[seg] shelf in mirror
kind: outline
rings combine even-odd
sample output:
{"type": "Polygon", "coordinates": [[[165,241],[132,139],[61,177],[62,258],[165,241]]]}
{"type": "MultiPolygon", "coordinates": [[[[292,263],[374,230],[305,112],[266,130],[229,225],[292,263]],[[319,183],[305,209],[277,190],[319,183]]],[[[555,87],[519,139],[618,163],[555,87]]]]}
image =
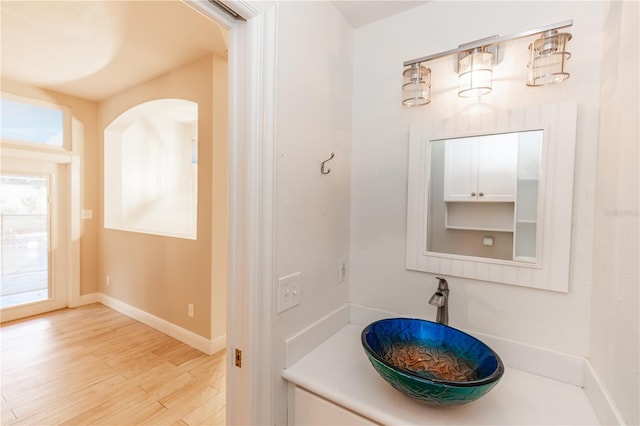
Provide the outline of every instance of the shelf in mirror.
{"type": "Polygon", "coordinates": [[[472,227],[452,226],[447,226],[447,229],[466,230],[476,231],[497,232],[513,233],[514,232],[513,228],[509,229],[492,228],[486,227],[487,228],[477,227],[472,227]]]}
{"type": "Polygon", "coordinates": [[[537,223],[534,221],[517,221],[515,226],[514,245],[514,260],[519,261],[536,262],[536,245],[537,223]]]}
{"type": "Polygon", "coordinates": [[[513,202],[494,202],[488,203],[466,202],[447,202],[445,205],[445,229],[451,229],[502,232],[514,232],[514,211],[515,207],[513,202]]]}

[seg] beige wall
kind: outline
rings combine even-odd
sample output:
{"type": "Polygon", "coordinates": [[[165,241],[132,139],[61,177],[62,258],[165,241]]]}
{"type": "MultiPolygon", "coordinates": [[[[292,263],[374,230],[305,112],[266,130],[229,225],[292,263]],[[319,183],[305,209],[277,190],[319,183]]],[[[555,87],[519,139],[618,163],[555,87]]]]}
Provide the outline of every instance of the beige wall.
{"type": "Polygon", "coordinates": [[[212,96],[213,128],[212,201],[212,257],[211,272],[212,276],[211,319],[211,338],[226,334],[227,294],[228,228],[227,207],[227,157],[228,99],[228,71],[226,59],[213,56],[213,89],[212,96]]]}
{"type": "MultiPolygon", "coordinates": [[[[223,134],[227,121],[213,123],[214,110],[224,109],[227,101],[225,93],[214,93],[214,87],[226,86],[224,73],[213,73],[226,67],[226,61],[209,56],[100,102],[98,108],[99,142],[102,153],[103,141],[102,131],[112,120],[131,107],[150,100],[164,98],[178,98],[187,99],[198,103],[198,201],[197,240],[190,240],[103,229],[102,218],[100,224],[99,289],[103,293],[206,338],[214,338],[224,334],[226,328],[224,306],[226,298],[226,237],[218,234],[226,234],[226,186],[225,177],[226,141],[223,134]],[[218,319],[214,336],[212,328],[212,300],[216,300],[214,316],[218,319]],[[188,318],[186,306],[190,303],[194,304],[194,318],[188,318]],[[213,246],[212,231],[220,237],[213,246]],[[110,286],[106,285],[106,275],[110,275],[110,286]],[[212,276],[217,280],[212,291],[212,276]],[[214,154],[216,167],[214,176],[214,154]]],[[[103,169],[101,161],[99,168],[99,204],[102,212],[103,169]]]]}
{"type": "MultiPolygon", "coordinates": [[[[605,19],[601,87],[601,111],[597,168],[596,201],[589,357],[592,366],[612,398],[626,424],[640,424],[640,387],[639,370],[640,366],[639,270],[638,258],[639,248],[639,155],[638,142],[640,138],[638,122],[639,112],[639,71],[638,52],[640,3],[615,1],[608,3],[605,19]]],[[[617,423],[618,419],[609,417],[595,406],[603,424],[617,423]]]]}
{"type": "Polygon", "coordinates": [[[93,219],[82,220],[81,224],[80,251],[80,291],[81,295],[93,293],[98,291],[97,271],[98,257],[98,177],[97,122],[97,103],[87,100],[64,94],[38,88],[2,78],[1,83],[2,91],[30,98],[37,99],[69,107],[72,115],[72,138],[81,159],[81,208],[93,210],[93,219]]]}
{"type": "Polygon", "coordinates": [[[81,208],[93,210],[93,218],[81,222],[80,254],[80,279],[81,295],[101,292],[212,340],[226,333],[226,293],[227,231],[226,203],[227,193],[226,143],[227,115],[227,59],[209,56],[99,103],[2,79],[2,90],[9,93],[46,101],[70,107],[72,112],[72,136],[81,158],[81,208]],[[107,230],[103,230],[102,213],[103,202],[102,159],[103,129],[122,112],[139,103],[154,99],[169,97],[185,98],[199,103],[198,241],[107,230]],[[187,303],[195,304],[195,317],[190,319],[187,315],[187,303]],[[106,286],[106,274],[111,277],[111,286],[106,286]]]}

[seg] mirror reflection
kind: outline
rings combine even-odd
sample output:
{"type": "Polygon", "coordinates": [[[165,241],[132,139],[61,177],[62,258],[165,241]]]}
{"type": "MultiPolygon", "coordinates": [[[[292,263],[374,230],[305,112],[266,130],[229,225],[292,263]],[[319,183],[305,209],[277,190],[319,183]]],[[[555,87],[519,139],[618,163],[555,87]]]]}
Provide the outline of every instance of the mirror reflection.
{"type": "Polygon", "coordinates": [[[543,130],[528,131],[436,140],[430,141],[430,154],[427,232],[427,252],[522,262],[537,263],[538,255],[539,186],[543,130]]]}

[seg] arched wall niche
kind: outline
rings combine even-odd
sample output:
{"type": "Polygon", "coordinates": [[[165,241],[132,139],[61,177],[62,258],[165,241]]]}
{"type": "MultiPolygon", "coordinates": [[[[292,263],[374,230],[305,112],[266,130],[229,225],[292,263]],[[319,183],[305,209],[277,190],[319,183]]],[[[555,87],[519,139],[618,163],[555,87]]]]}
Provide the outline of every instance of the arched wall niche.
{"type": "Polygon", "coordinates": [[[113,120],[104,130],[104,192],[105,196],[104,227],[109,229],[190,239],[197,239],[197,195],[198,161],[197,145],[198,129],[198,106],[195,102],[182,99],[159,99],[136,105],[113,120]]]}

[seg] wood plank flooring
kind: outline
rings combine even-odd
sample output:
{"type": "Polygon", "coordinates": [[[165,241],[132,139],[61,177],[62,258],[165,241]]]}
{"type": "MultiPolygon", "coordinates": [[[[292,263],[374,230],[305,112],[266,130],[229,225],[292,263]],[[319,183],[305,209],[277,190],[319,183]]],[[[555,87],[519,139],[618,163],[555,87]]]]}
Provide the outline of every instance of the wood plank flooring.
{"type": "Polygon", "coordinates": [[[135,424],[158,425],[223,425],[225,421],[225,352],[209,356],[151,328],[100,304],[91,304],[83,307],[58,311],[4,324],[0,327],[1,351],[0,367],[1,425],[131,425],[135,424]]]}

